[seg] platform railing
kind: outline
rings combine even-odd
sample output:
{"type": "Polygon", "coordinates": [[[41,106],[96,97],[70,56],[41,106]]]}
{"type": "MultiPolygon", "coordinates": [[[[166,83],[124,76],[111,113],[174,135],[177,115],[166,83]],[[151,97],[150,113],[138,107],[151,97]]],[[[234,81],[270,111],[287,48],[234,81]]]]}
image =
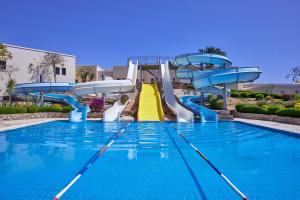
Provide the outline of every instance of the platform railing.
{"type": "Polygon", "coordinates": [[[160,65],[161,62],[163,62],[163,63],[167,61],[174,61],[175,57],[171,56],[130,56],[132,57],[128,57],[127,61],[128,63],[130,59],[134,63],[138,61],[139,63],[139,65],[160,65]]]}

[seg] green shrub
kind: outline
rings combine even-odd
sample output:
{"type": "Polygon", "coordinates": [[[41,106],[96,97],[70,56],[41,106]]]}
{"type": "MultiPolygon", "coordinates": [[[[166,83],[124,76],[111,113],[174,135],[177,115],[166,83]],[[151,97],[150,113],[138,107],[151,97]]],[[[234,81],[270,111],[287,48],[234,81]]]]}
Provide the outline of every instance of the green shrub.
{"type": "Polygon", "coordinates": [[[27,112],[30,113],[34,113],[38,112],[39,109],[38,106],[33,105],[29,105],[27,108],[27,112]]]}
{"type": "Polygon", "coordinates": [[[258,100],[256,103],[256,105],[261,107],[261,106],[269,104],[268,103],[268,102],[264,100],[258,100]]]}
{"type": "Polygon", "coordinates": [[[275,112],[276,115],[282,116],[293,117],[300,118],[300,109],[298,108],[284,108],[282,109],[281,109],[275,112]]]}
{"type": "Polygon", "coordinates": [[[275,115],[275,114],[278,110],[283,109],[283,106],[281,105],[272,105],[268,107],[267,110],[269,115],[275,115]]]}
{"type": "Polygon", "coordinates": [[[249,113],[263,114],[267,114],[267,110],[263,108],[256,105],[250,104],[246,104],[248,105],[243,106],[240,111],[240,112],[249,113]]]}
{"type": "Polygon", "coordinates": [[[296,100],[300,100],[300,96],[299,95],[295,95],[294,98],[296,100]]]}
{"type": "Polygon", "coordinates": [[[247,98],[248,94],[248,92],[243,92],[239,94],[241,95],[240,96],[243,98],[247,98]]]}
{"type": "Polygon", "coordinates": [[[265,97],[265,100],[272,100],[273,98],[273,97],[269,95],[265,97]]]}
{"type": "Polygon", "coordinates": [[[0,114],[14,114],[25,113],[27,112],[27,108],[24,106],[0,106],[0,114]]]}
{"type": "Polygon", "coordinates": [[[236,104],[235,107],[236,111],[240,112],[241,110],[246,104],[236,104]]]}
{"type": "Polygon", "coordinates": [[[256,98],[256,95],[259,93],[255,92],[251,91],[253,92],[249,92],[246,97],[249,98],[256,98]]]}
{"type": "Polygon", "coordinates": [[[38,111],[41,112],[61,112],[62,110],[63,109],[59,107],[45,106],[41,106],[43,107],[39,107],[38,111]]]}
{"type": "Polygon", "coordinates": [[[234,92],[232,91],[230,95],[230,96],[234,98],[237,98],[241,95],[237,92],[234,92]]]}
{"type": "Polygon", "coordinates": [[[255,98],[257,99],[255,100],[260,100],[264,99],[264,95],[262,94],[256,94],[255,98]]]}
{"type": "Polygon", "coordinates": [[[209,102],[211,110],[212,109],[217,110],[221,110],[223,107],[223,100],[219,99],[216,97],[212,98],[211,98],[209,102]]]}
{"type": "Polygon", "coordinates": [[[284,107],[287,108],[293,108],[295,106],[296,102],[294,101],[288,101],[284,102],[284,107]]]}
{"type": "Polygon", "coordinates": [[[207,98],[209,102],[210,100],[216,96],[213,95],[208,95],[207,98]]]}
{"type": "Polygon", "coordinates": [[[65,106],[63,107],[62,108],[62,112],[64,113],[68,113],[72,111],[73,109],[73,107],[71,106],[65,106]]]}

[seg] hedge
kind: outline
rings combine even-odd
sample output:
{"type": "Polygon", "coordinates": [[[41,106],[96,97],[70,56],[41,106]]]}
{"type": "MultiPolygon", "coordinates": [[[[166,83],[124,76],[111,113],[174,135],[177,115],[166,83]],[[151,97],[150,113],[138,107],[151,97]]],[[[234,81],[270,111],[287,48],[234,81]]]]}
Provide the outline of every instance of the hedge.
{"type": "Polygon", "coordinates": [[[0,106],[0,114],[14,114],[25,113],[27,112],[27,108],[24,106],[0,106]]]}
{"type": "Polygon", "coordinates": [[[240,110],[240,112],[246,113],[250,113],[263,114],[267,114],[267,110],[263,108],[256,105],[249,104],[249,105],[247,104],[243,106],[242,107],[240,110]]]}
{"type": "Polygon", "coordinates": [[[38,108],[38,112],[61,112],[62,110],[62,108],[60,107],[44,106],[38,108]]]}
{"type": "Polygon", "coordinates": [[[300,118],[300,109],[298,108],[284,108],[282,109],[281,109],[275,112],[276,115],[282,116],[293,117],[300,118]]]}
{"type": "Polygon", "coordinates": [[[240,110],[247,104],[237,104],[236,103],[235,108],[238,112],[242,111],[240,110]]]}
{"type": "Polygon", "coordinates": [[[283,109],[283,106],[279,105],[272,105],[267,108],[268,113],[267,114],[271,115],[275,115],[275,114],[278,110],[283,109]]]}
{"type": "Polygon", "coordinates": [[[68,113],[72,111],[73,109],[73,107],[71,106],[65,106],[63,107],[62,108],[62,112],[64,113],[68,113]]]}
{"type": "Polygon", "coordinates": [[[30,113],[34,113],[38,112],[39,108],[40,107],[33,105],[31,105],[27,107],[27,112],[30,113]]]}
{"type": "Polygon", "coordinates": [[[255,96],[256,100],[260,100],[264,99],[264,95],[262,94],[256,94],[255,96]]]}

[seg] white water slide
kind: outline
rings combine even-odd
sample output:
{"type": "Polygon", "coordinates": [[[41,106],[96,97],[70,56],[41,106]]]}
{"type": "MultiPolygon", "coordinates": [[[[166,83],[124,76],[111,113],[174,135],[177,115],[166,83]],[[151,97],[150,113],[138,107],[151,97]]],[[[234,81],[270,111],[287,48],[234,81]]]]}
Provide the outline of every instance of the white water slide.
{"type": "Polygon", "coordinates": [[[73,89],[75,94],[78,96],[82,96],[90,94],[109,93],[117,93],[128,92],[132,90],[135,87],[137,75],[138,65],[138,63],[134,64],[130,61],[129,60],[129,64],[127,78],[124,80],[112,80],[96,81],[76,84],[73,89]]]}
{"type": "Polygon", "coordinates": [[[177,118],[177,122],[182,122],[193,123],[194,121],[194,115],[193,113],[182,106],[176,101],[173,90],[171,78],[170,77],[168,60],[165,64],[161,64],[161,71],[163,87],[163,92],[165,101],[170,110],[175,114],[177,118]]]}
{"type": "MultiPolygon", "coordinates": [[[[138,63],[134,64],[130,61],[129,60],[129,64],[127,78],[124,80],[111,80],[97,81],[85,83],[78,84],[73,88],[74,92],[77,96],[81,96],[89,94],[108,93],[116,93],[129,92],[135,88],[138,68],[138,63]]],[[[125,94],[123,94],[113,105],[113,106],[106,110],[103,115],[103,121],[106,122],[110,122],[119,121],[120,117],[121,112],[122,113],[129,101],[129,97],[125,94]]]]}

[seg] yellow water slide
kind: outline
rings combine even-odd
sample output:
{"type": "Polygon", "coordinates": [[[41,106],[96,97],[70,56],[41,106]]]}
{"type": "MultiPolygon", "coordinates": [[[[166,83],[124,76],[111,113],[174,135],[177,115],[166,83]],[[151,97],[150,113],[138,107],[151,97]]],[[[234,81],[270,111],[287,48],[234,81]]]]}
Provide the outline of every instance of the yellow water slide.
{"type": "Polygon", "coordinates": [[[164,113],[162,107],[161,98],[156,84],[144,84],[143,82],[139,100],[138,116],[138,120],[141,121],[163,121],[164,119],[164,113]]]}

